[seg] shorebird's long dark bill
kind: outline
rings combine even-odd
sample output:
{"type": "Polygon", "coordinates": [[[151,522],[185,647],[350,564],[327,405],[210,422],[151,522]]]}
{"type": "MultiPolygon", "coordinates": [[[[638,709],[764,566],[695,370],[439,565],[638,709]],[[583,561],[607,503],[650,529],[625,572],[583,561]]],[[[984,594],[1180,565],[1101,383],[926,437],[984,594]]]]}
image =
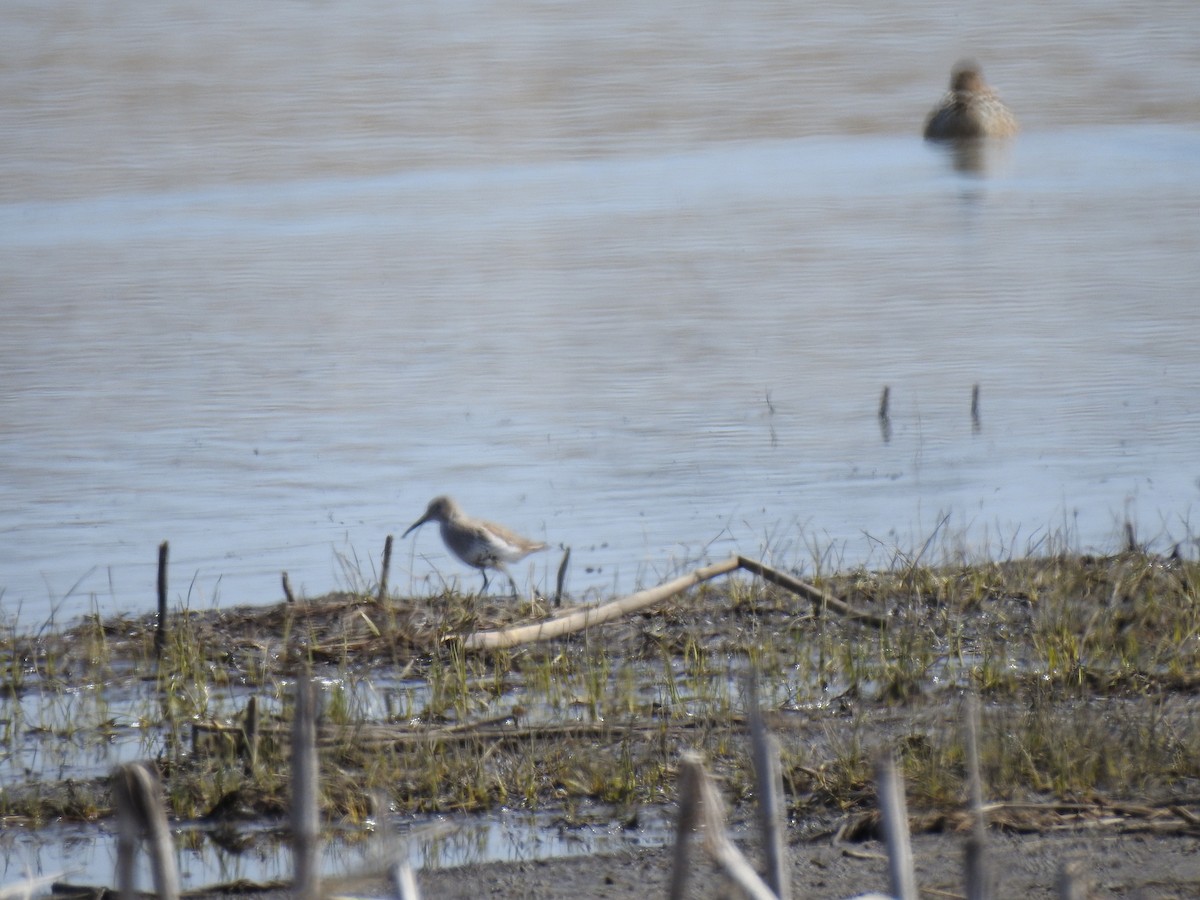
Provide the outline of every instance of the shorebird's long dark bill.
{"type": "Polygon", "coordinates": [[[402,539],[414,530],[429,520],[427,515],[422,517],[410,526],[402,535],[402,539]]]}

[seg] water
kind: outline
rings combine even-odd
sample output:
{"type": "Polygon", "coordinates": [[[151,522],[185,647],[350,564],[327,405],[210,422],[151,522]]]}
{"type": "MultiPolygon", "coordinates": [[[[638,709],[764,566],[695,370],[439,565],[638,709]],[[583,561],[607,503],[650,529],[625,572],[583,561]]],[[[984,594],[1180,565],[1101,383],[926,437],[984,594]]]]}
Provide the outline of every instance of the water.
{"type": "MultiPolygon", "coordinates": [[[[377,882],[398,861],[406,858],[415,871],[497,861],[516,862],[614,852],[644,847],[660,847],[667,843],[673,826],[662,809],[640,810],[638,824],[627,828],[607,821],[599,810],[570,826],[554,815],[510,811],[486,818],[456,815],[375,823],[378,829],[328,835],[322,846],[322,876],[344,896],[389,896],[379,891],[377,882]]],[[[0,832],[0,878],[7,887],[46,877],[71,884],[100,886],[113,883],[117,855],[115,833],[93,827],[62,825],[34,832],[12,827],[0,832]]],[[[287,837],[277,830],[241,828],[238,835],[245,843],[237,849],[221,847],[199,830],[176,831],[176,862],[183,891],[242,881],[262,884],[291,881],[293,872],[287,837]]],[[[138,889],[153,889],[148,862],[144,853],[137,861],[138,889]]]]}
{"type": "MultiPolygon", "coordinates": [[[[516,861],[599,853],[640,846],[663,846],[672,830],[669,809],[641,808],[633,825],[629,813],[586,802],[567,820],[561,812],[502,809],[486,815],[450,814],[395,815],[386,811],[362,826],[327,822],[322,861],[323,877],[342,881],[383,872],[404,857],[417,870],[493,861],[516,861]]],[[[156,757],[168,742],[166,729],[145,725],[159,718],[161,697],[154,683],[141,678],[75,688],[33,677],[3,706],[4,752],[0,754],[0,785],[15,796],[73,783],[86,786],[107,776],[119,763],[156,757]]],[[[275,821],[234,823],[223,836],[219,827],[202,819],[172,821],[181,884],[185,889],[243,880],[262,883],[292,879],[292,866],[286,827],[275,821]]],[[[93,885],[113,884],[117,853],[115,823],[109,819],[92,824],[61,822],[38,828],[27,827],[15,817],[0,833],[0,884],[11,885],[30,877],[93,885]]],[[[430,699],[429,686],[422,680],[397,680],[390,674],[374,672],[368,677],[329,678],[321,682],[320,705],[338,704],[355,724],[387,726],[422,715],[430,699]]],[[[252,695],[264,719],[282,714],[276,698],[235,681],[206,695],[197,721],[239,721],[252,695]]],[[[519,685],[475,711],[481,719],[505,715],[518,700],[529,701],[519,685]]],[[[527,709],[529,721],[563,720],[565,713],[536,705],[527,709]]],[[[149,872],[143,856],[143,887],[149,889],[149,872]]],[[[183,754],[207,752],[188,747],[183,754]]]]}
{"type": "MultiPolygon", "coordinates": [[[[3,3],[0,67],[0,610],[25,627],[82,614],[152,607],[158,542],[171,540],[172,600],[198,606],[280,600],[279,572],[308,595],[372,580],[385,535],[403,531],[436,492],[453,493],[466,509],[573,551],[569,589],[577,596],[614,593],[734,550],[793,566],[889,562],[895,548],[914,553],[940,524],[948,546],[1003,555],[1053,546],[1113,550],[1126,517],[1155,549],[1196,553],[1191,515],[1200,500],[1200,315],[1193,294],[1200,277],[1200,111],[1193,3],[1163,3],[1151,16],[1123,7],[968,4],[862,8],[695,4],[460,2],[433,5],[267,2],[231,15],[184,3],[3,3]],[[1023,136],[972,172],[916,137],[955,60],[973,54],[1022,119],[1023,136]],[[891,434],[886,442],[875,413],[883,385],[891,386],[891,434]],[[980,384],[980,428],[969,417],[972,384],[980,384]]],[[[447,577],[478,585],[426,528],[398,545],[391,582],[398,591],[431,591],[447,577]]],[[[559,557],[545,553],[518,577],[548,587],[559,557]]]]}

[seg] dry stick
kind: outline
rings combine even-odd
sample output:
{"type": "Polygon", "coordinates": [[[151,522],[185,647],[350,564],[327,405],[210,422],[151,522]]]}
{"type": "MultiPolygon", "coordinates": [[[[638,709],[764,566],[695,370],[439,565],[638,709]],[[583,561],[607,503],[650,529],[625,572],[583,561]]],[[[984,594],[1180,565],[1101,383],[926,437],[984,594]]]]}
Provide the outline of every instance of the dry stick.
{"type": "Polygon", "coordinates": [[[377,602],[382,603],[386,597],[390,565],[393,543],[393,536],[390,534],[386,536],[381,569],[381,574],[377,597],[377,602]]]}
{"type": "Polygon", "coordinates": [[[699,810],[699,792],[696,770],[701,764],[698,754],[689,752],[684,754],[681,766],[678,795],[679,810],[676,828],[676,836],[670,885],[668,894],[669,900],[682,900],[686,890],[688,877],[692,868],[690,859],[691,839],[697,823],[699,810]]]}
{"type": "Polygon", "coordinates": [[[155,636],[155,649],[156,659],[161,660],[165,647],[166,633],[167,603],[167,573],[169,549],[168,541],[164,541],[159,545],[157,590],[158,600],[158,618],[155,636]]]}
{"type": "Polygon", "coordinates": [[[420,900],[420,894],[416,878],[409,860],[405,859],[393,865],[391,872],[393,883],[397,897],[401,900],[420,900]]]}
{"type": "Polygon", "coordinates": [[[897,770],[895,760],[890,752],[885,752],[877,762],[876,771],[877,792],[888,849],[890,894],[898,900],[918,900],[914,873],[903,781],[897,770]]]}
{"type": "Polygon", "coordinates": [[[1080,860],[1071,860],[1062,864],[1058,872],[1057,885],[1057,894],[1060,900],[1087,900],[1091,893],[1087,890],[1086,880],[1083,876],[1084,866],[1080,860]]]}
{"type": "Polygon", "coordinates": [[[134,862],[138,844],[145,838],[148,842],[156,897],[176,900],[179,896],[179,884],[172,841],[164,809],[161,785],[155,771],[145,762],[130,762],[117,767],[112,774],[112,786],[118,821],[117,883],[120,898],[134,897],[134,862]]]}
{"type": "Polygon", "coordinates": [[[292,777],[293,781],[291,814],[293,841],[294,895],[302,900],[315,900],[320,893],[319,851],[318,774],[316,747],[316,732],[313,687],[312,679],[306,675],[297,680],[296,689],[292,747],[292,777]]]}
{"type": "Polygon", "coordinates": [[[558,570],[556,591],[554,599],[554,605],[556,608],[560,606],[563,595],[566,574],[571,552],[571,547],[566,547],[558,570]]]}
{"type": "Polygon", "coordinates": [[[43,892],[43,888],[52,888],[56,882],[61,882],[66,872],[60,871],[51,874],[34,877],[28,874],[24,880],[7,885],[0,889],[0,900],[15,900],[19,898],[23,900],[36,896],[51,895],[56,891],[43,892]]]}
{"type": "Polygon", "coordinates": [[[757,672],[753,669],[747,679],[746,689],[749,711],[750,733],[757,791],[759,796],[758,813],[767,871],[765,880],[780,900],[790,900],[791,890],[788,861],[784,836],[784,807],[779,743],[768,731],[763,721],[757,695],[757,672]]]}
{"type": "Polygon", "coordinates": [[[889,624],[885,617],[858,609],[826,592],[816,587],[754,560],[739,556],[737,559],[739,567],[747,570],[772,583],[789,590],[808,599],[813,603],[815,613],[819,614],[827,608],[849,619],[866,623],[874,627],[883,628],[889,624]]]}
{"type": "Polygon", "coordinates": [[[977,433],[981,430],[980,407],[980,385],[976,382],[972,388],[971,411],[972,427],[974,432],[977,433]]]}
{"type": "Polygon", "coordinates": [[[738,567],[738,557],[732,557],[724,561],[707,566],[658,587],[641,591],[605,605],[579,610],[535,624],[467,635],[461,640],[464,649],[501,649],[521,644],[547,640],[611,621],[684,591],[697,584],[734,570],[738,567]]]}
{"type": "Polygon", "coordinates": [[[887,618],[857,609],[826,592],[763,564],[740,556],[736,556],[700,569],[658,587],[642,591],[598,607],[589,607],[533,624],[471,634],[462,639],[464,649],[502,649],[520,644],[548,640],[611,621],[680,593],[699,583],[730,572],[740,567],[811,600],[817,612],[829,609],[847,618],[881,628],[888,624],[887,618]]]}
{"type": "Polygon", "coordinates": [[[700,817],[704,832],[704,846],[709,855],[742,890],[754,900],[776,900],[776,895],[727,836],[724,805],[712,779],[698,758],[692,759],[684,758],[682,766],[692,769],[696,784],[700,817]]]}
{"type": "Polygon", "coordinates": [[[1126,542],[1125,551],[1131,554],[1138,553],[1141,549],[1137,543],[1134,526],[1131,521],[1127,519],[1124,524],[1126,542]]]}
{"type": "Polygon", "coordinates": [[[886,444],[892,440],[892,417],[888,413],[888,398],[891,391],[885,383],[883,386],[883,393],[880,398],[880,435],[883,439],[883,443],[886,444]]]}
{"type": "Polygon", "coordinates": [[[290,583],[287,572],[285,570],[282,574],[282,586],[287,602],[293,604],[295,603],[295,598],[290,583]]]}
{"type": "Polygon", "coordinates": [[[246,754],[246,767],[247,774],[253,774],[257,766],[259,735],[257,707],[256,697],[252,695],[247,702],[243,731],[244,746],[246,754]]]}
{"type": "Polygon", "coordinates": [[[972,693],[968,695],[966,717],[966,744],[970,803],[972,823],[972,832],[966,841],[965,858],[966,892],[968,900],[986,900],[990,893],[990,886],[985,854],[986,822],[983,807],[983,791],[978,749],[978,740],[980,709],[978,696],[972,693]]]}

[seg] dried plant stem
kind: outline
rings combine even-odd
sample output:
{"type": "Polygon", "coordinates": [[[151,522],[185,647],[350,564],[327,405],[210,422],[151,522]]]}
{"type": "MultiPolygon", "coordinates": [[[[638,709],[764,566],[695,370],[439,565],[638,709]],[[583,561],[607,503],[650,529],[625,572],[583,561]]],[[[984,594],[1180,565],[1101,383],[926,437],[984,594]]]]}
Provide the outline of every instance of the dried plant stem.
{"type": "Polygon", "coordinates": [[[122,764],[113,772],[112,783],[118,821],[117,879],[119,896],[124,900],[134,897],[134,863],[138,846],[144,839],[148,846],[156,895],[167,900],[179,898],[179,882],[172,841],[163,803],[162,789],[156,771],[143,761],[122,764]]]}
{"type": "Polygon", "coordinates": [[[738,557],[732,557],[719,563],[698,569],[689,574],[657,587],[639,592],[598,607],[590,607],[534,624],[487,632],[477,632],[461,639],[465,649],[501,649],[521,644],[548,640],[617,619],[680,593],[702,582],[734,570],[738,565],[738,557]]]}
{"type": "Polygon", "coordinates": [[[301,900],[315,900],[320,894],[318,780],[314,687],[310,677],[300,677],[296,683],[295,708],[292,747],[292,798],[291,817],[293,845],[294,893],[301,900]]]}

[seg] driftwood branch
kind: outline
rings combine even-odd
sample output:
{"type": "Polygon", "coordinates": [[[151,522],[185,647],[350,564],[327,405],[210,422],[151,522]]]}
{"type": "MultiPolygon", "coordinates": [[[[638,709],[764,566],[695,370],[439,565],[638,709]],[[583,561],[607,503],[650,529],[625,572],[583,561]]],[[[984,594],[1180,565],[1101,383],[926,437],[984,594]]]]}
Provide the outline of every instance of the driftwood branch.
{"type": "Polygon", "coordinates": [[[556,638],[615,620],[681,593],[700,583],[741,568],[810,600],[817,611],[831,610],[848,619],[884,629],[888,623],[885,617],[857,609],[828,593],[778,570],[741,556],[736,556],[699,569],[654,588],[644,590],[605,604],[571,611],[533,624],[512,626],[504,629],[474,633],[461,638],[463,647],[468,650],[499,649],[556,638]]]}
{"type": "Polygon", "coordinates": [[[888,627],[887,618],[857,609],[825,591],[785,573],[745,557],[738,556],[738,567],[751,572],[769,582],[804,597],[813,603],[815,612],[819,615],[826,609],[831,610],[846,618],[881,628],[888,627]]]}
{"type": "Polygon", "coordinates": [[[461,639],[465,649],[502,649],[521,644],[548,640],[615,620],[682,592],[702,582],[735,570],[738,566],[738,557],[732,558],[704,567],[654,588],[644,590],[598,607],[588,607],[533,624],[471,634],[461,639]]]}

